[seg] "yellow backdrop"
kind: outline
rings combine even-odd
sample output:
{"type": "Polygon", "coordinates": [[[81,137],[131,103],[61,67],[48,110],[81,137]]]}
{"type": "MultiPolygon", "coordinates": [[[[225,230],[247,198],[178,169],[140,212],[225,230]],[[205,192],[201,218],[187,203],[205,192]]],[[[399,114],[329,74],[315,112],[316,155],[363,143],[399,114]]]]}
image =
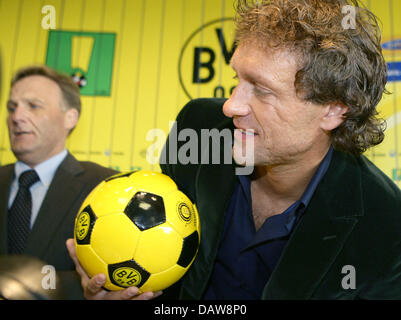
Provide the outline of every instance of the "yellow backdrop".
{"type": "MultiPolygon", "coordinates": [[[[92,161],[124,171],[141,168],[159,171],[159,166],[150,164],[146,159],[146,150],[155,142],[145,139],[150,129],[159,128],[167,134],[169,129],[169,121],[173,121],[181,107],[191,98],[219,96],[228,97],[235,83],[228,63],[233,51],[233,0],[0,0],[0,61],[1,65],[0,118],[0,165],[15,161],[9,146],[6,124],[6,104],[11,76],[20,67],[32,64],[45,64],[72,74],[81,79],[81,89],[83,109],[79,124],[68,140],[68,148],[78,159],[92,161]]],[[[379,107],[382,116],[388,123],[385,141],[379,146],[368,151],[366,155],[390,177],[400,185],[401,177],[401,97],[400,93],[401,69],[401,0],[365,0],[366,5],[381,18],[383,25],[383,49],[391,71],[387,89],[393,93],[384,98],[379,107]]]]}

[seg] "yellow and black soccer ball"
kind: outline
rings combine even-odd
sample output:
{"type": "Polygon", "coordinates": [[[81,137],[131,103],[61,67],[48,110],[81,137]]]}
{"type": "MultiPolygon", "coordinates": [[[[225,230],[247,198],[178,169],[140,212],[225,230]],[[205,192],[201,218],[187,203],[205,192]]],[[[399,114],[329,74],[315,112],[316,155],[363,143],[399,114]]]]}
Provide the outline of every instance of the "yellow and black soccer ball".
{"type": "Polygon", "coordinates": [[[166,175],[150,171],[136,171],[113,176],[103,181],[87,196],[80,209],[76,218],[74,235],[77,256],[80,263],[90,277],[103,272],[107,276],[107,281],[104,287],[109,290],[119,290],[132,286],[138,287],[141,292],[163,290],[179,280],[185,273],[193,262],[198,250],[200,239],[200,224],[196,207],[185,194],[180,191],[174,181],[166,175]]]}

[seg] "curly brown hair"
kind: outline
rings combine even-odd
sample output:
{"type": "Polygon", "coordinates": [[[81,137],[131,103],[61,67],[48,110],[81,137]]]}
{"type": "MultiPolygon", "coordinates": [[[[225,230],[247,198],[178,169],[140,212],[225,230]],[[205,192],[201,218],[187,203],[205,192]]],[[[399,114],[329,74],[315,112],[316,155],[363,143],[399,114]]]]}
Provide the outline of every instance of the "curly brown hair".
{"type": "Polygon", "coordinates": [[[381,34],[377,17],[356,0],[238,0],[236,5],[237,13],[235,20],[236,26],[236,44],[255,39],[258,44],[271,48],[288,49],[296,53],[300,58],[299,69],[296,75],[294,84],[298,95],[305,100],[320,104],[340,102],[349,107],[342,124],[331,132],[331,140],[335,149],[354,154],[361,154],[369,148],[382,142],[384,137],[385,122],[378,118],[377,105],[386,91],[387,67],[381,49],[381,34]],[[342,11],[348,5],[355,10],[355,23],[346,29],[343,22],[346,16],[342,11]]]}

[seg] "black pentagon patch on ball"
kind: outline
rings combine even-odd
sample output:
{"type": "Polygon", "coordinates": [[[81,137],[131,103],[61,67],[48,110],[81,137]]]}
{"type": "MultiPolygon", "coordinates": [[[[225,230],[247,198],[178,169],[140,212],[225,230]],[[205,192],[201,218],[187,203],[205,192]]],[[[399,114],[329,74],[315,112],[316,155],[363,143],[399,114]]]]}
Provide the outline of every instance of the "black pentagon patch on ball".
{"type": "Polygon", "coordinates": [[[125,209],[124,212],[138,228],[142,231],[146,230],[166,222],[165,209],[164,203],[162,197],[151,193],[141,191],[136,193],[132,198],[125,209]]]}
{"type": "Polygon", "coordinates": [[[125,288],[132,286],[135,286],[139,288],[147,281],[151,274],[148,272],[133,260],[123,262],[114,264],[109,264],[108,267],[109,278],[114,285],[125,288]]]}
{"type": "Polygon", "coordinates": [[[177,264],[185,268],[189,265],[196,254],[198,248],[199,240],[199,236],[197,231],[194,231],[192,234],[183,239],[183,246],[180,257],[179,258],[177,264]]]}
{"type": "Polygon", "coordinates": [[[110,177],[105,179],[106,182],[108,182],[115,179],[124,177],[128,177],[132,174],[138,171],[136,170],[134,171],[132,171],[124,173],[119,173],[114,175],[110,177]]]}
{"type": "Polygon", "coordinates": [[[77,219],[75,226],[75,233],[74,235],[77,243],[81,245],[89,244],[90,243],[90,239],[93,228],[94,225],[97,218],[92,209],[90,205],[88,205],[78,214],[77,219]]]}

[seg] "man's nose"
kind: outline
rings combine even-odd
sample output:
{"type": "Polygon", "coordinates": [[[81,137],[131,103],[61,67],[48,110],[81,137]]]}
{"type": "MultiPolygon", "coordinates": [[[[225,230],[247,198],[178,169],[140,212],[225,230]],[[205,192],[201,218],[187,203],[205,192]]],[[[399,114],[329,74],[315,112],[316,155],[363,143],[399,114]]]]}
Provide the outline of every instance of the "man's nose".
{"type": "Polygon", "coordinates": [[[234,90],[231,96],[225,103],[223,106],[223,112],[227,117],[231,118],[240,116],[244,116],[248,115],[251,111],[251,109],[249,105],[249,101],[247,91],[244,87],[237,86],[234,90]]]}
{"type": "Polygon", "coordinates": [[[12,121],[14,122],[18,122],[26,120],[28,113],[26,109],[22,106],[20,105],[16,105],[10,113],[9,115],[12,121]]]}

